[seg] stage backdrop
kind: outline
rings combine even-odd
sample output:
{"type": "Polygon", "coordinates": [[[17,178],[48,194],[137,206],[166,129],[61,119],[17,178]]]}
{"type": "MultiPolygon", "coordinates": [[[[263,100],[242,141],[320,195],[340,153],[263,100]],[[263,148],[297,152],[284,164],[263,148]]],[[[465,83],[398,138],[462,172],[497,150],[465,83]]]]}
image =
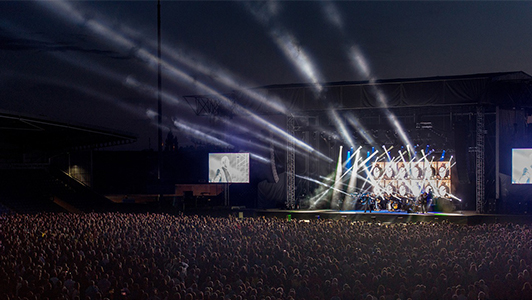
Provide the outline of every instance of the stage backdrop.
{"type": "Polygon", "coordinates": [[[432,189],[434,195],[444,197],[447,193],[451,193],[451,174],[450,169],[451,165],[449,161],[444,161],[432,162],[428,161],[424,162],[376,162],[368,171],[368,179],[373,186],[373,192],[379,194],[385,192],[390,193],[397,193],[403,196],[410,194],[417,196],[429,188],[432,189]]]}

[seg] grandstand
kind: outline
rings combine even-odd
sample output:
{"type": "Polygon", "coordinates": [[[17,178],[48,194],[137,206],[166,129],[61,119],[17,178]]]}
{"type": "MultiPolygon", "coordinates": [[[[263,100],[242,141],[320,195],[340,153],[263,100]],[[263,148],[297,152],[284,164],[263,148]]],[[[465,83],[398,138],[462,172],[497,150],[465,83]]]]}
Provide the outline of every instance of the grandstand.
{"type": "MultiPolygon", "coordinates": [[[[5,113],[0,113],[0,202],[4,210],[29,213],[70,211],[71,212],[84,212],[109,209],[112,202],[92,189],[92,178],[90,170],[82,171],[81,167],[72,163],[72,158],[75,154],[83,151],[90,153],[94,150],[133,143],[137,138],[133,135],[100,128],[58,122],[44,119],[5,113]]],[[[90,169],[91,161],[87,165],[90,169]]]]}

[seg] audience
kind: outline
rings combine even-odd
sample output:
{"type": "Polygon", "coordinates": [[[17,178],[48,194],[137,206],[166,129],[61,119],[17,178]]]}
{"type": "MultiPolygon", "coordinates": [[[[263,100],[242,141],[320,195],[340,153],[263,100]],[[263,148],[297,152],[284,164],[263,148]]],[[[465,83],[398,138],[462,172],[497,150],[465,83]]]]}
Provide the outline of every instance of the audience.
{"type": "Polygon", "coordinates": [[[235,299],[311,299],[342,300],[346,299],[389,300],[457,299],[462,300],[493,299],[532,299],[532,225],[498,224],[470,226],[445,223],[416,223],[384,224],[342,220],[320,220],[306,221],[257,218],[217,218],[206,216],[176,216],[164,214],[125,214],[119,213],[8,215],[0,218],[0,299],[68,299],[77,300],[130,299],[134,300],[201,299],[235,299]]]}

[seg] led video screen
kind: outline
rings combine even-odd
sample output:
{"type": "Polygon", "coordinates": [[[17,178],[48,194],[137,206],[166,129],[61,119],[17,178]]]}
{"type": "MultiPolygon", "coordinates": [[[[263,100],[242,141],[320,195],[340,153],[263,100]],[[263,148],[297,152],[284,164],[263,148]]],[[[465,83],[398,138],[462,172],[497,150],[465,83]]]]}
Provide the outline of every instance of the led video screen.
{"type": "Polygon", "coordinates": [[[532,182],[531,178],[532,166],[532,149],[528,148],[521,148],[519,149],[512,149],[512,184],[531,184],[532,182]]]}
{"type": "Polygon", "coordinates": [[[451,171],[450,173],[451,164],[449,161],[425,162],[403,162],[376,162],[369,171],[369,178],[373,186],[373,192],[379,194],[385,192],[389,194],[398,194],[402,196],[412,195],[416,196],[431,188],[435,196],[444,197],[451,192],[451,171]]]}
{"type": "Polygon", "coordinates": [[[249,153],[209,153],[209,183],[249,183],[249,153]]]}

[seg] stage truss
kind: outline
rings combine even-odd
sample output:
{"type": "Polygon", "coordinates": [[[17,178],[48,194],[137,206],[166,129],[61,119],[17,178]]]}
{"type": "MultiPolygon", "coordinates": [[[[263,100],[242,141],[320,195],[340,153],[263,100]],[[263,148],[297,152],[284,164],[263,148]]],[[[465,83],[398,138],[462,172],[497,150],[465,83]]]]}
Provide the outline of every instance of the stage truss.
{"type": "MultiPolygon", "coordinates": [[[[339,112],[351,112],[370,121],[364,134],[373,135],[374,139],[397,138],[397,132],[390,128],[384,129],[379,127],[389,119],[384,111],[392,111],[404,128],[411,129],[432,130],[432,118],[447,119],[453,124],[455,116],[466,118],[460,122],[467,123],[458,130],[468,131],[462,136],[468,141],[461,141],[465,146],[463,155],[466,166],[460,166],[461,170],[457,179],[463,185],[475,184],[471,191],[475,195],[468,195],[469,199],[475,198],[476,212],[485,213],[488,207],[487,203],[496,203],[500,197],[497,189],[486,183],[495,181],[495,171],[490,167],[486,169],[486,160],[491,161],[495,136],[492,132],[491,119],[496,115],[495,110],[496,105],[515,107],[528,107],[532,96],[532,77],[523,72],[492,73],[408,79],[381,80],[374,82],[349,82],[327,83],[323,101],[315,101],[315,94],[309,92],[311,86],[307,84],[277,85],[267,86],[254,89],[273,99],[282,99],[288,110],[298,116],[286,115],[286,132],[294,138],[314,141],[318,147],[325,143],[328,149],[322,152],[332,158],[337,151],[333,148],[344,142],[334,138],[335,124],[324,124],[317,122],[318,127],[313,128],[304,122],[302,126],[297,126],[300,116],[309,119],[333,109],[339,112]],[[388,96],[389,105],[384,109],[380,107],[379,97],[380,93],[375,93],[375,89],[379,89],[388,96]],[[397,113],[405,110],[411,113],[397,113]]],[[[268,106],[256,101],[249,101],[247,94],[235,92],[231,94],[212,96],[188,96],[184,97],[197,115],[220,116],[231,116],[241,114],[237,106],[245,107],[245,111],[261,115],[272,115],[278,113],[268,106]]],[[[286,206],[292,208],[296,204],[301,193],[311,194],[310,188],[304,190],[295,179],[299,168],[297,161],[303,156],[307,156],[304,162],[306,175],[323,174],[316,163],[317,159],[308,154],[295,155],[294,140],[287,140],[286,160],[287,174],[286,206]]],[[[453,134],[454,126],[446,126],[447,134],[453,134]]],[[[420,133],[412,130],[411,135],[420,133]]],[[[358,135],[356,145],[361,141],[358,135]]],[[[352,131],[362,130],[356,127],[352,131]]],[[[431,132],[437,136],[439,132],[431,132]]],[[[314,185],[307,182],[306,186],[314,185]]],[[[380,147],[379,141],[375,146],[380,147]]]]}
{"type": "Polygon", "coordinates": [[[485,119],[484,110],[483,106],[479,105],[476,112],[476,179],[476,209],[477,213],[485,213],[485,133],[485,119]]]}
{"type": "MultiPolygon", "coordinates": [[[[453,169],[457,168],[454,140],[455,122],[470,124],[466,127],[455,128],[459,133],[464,132],[464,146],[461,152],[461,163],[460,170],[454,171],[461,174],[454,178],[456,189],[463,185],[476,184],[473,188],[476,201],[470,203],[469,209],[474,209],[479,212],[485,212],[486,201],[485,146],[486,131],[485,126],[486,108],[471,105],[458,107],[454,106],[404,108],[392,109],[404,125],[414,144],[436,144],[439,149],[447,150],[447,161],[450,155],[454,155],[453,169]],[[472,179],[469,184],[468,177],[472,179]]],[[[330,131],[323,131],[330,123],[325,114],[313,113],[287,117],[287,131],[293,136],[298,138],[333,158],[332,154],[339,152],[335,149],[343,142],[338,139],[339,135],[332,127],[330,131]],[[318,120],[309,125],[309,119],[318,120]]],[[[287,169],[295,172],[287,172],[287,207],[297,206],[300,200],[312,193],[312,187],[307,189],[300,187],[301,183],[297,183],[296,176],[313,178],[330,174],[333,170],[334,163],[326,163],[298,153],[295,160],[291,158],[292,149],[288,146],[287,169]]],[[[349,111],[360,116],[360,120],[369,124],[366,128],[365,134],[369,134],[376,139],[374,146],[398,147],[399,142],[396,132],[386,124],[386,119],[381,109],[375,108],[371,110],[367,109],[349,111]]],[[[357,146],[361,144],[371,148],[369,144],[361,139],[360,134],[353,130],[353,138],[357,146]]],[[[349,149],[348,145],[343,145],[345,149],[349,149]]],[[[466,199],[473,199],[472,195],[466,199]]],[[[495,114],[489,111],[490,116],[495,114]]]]}

